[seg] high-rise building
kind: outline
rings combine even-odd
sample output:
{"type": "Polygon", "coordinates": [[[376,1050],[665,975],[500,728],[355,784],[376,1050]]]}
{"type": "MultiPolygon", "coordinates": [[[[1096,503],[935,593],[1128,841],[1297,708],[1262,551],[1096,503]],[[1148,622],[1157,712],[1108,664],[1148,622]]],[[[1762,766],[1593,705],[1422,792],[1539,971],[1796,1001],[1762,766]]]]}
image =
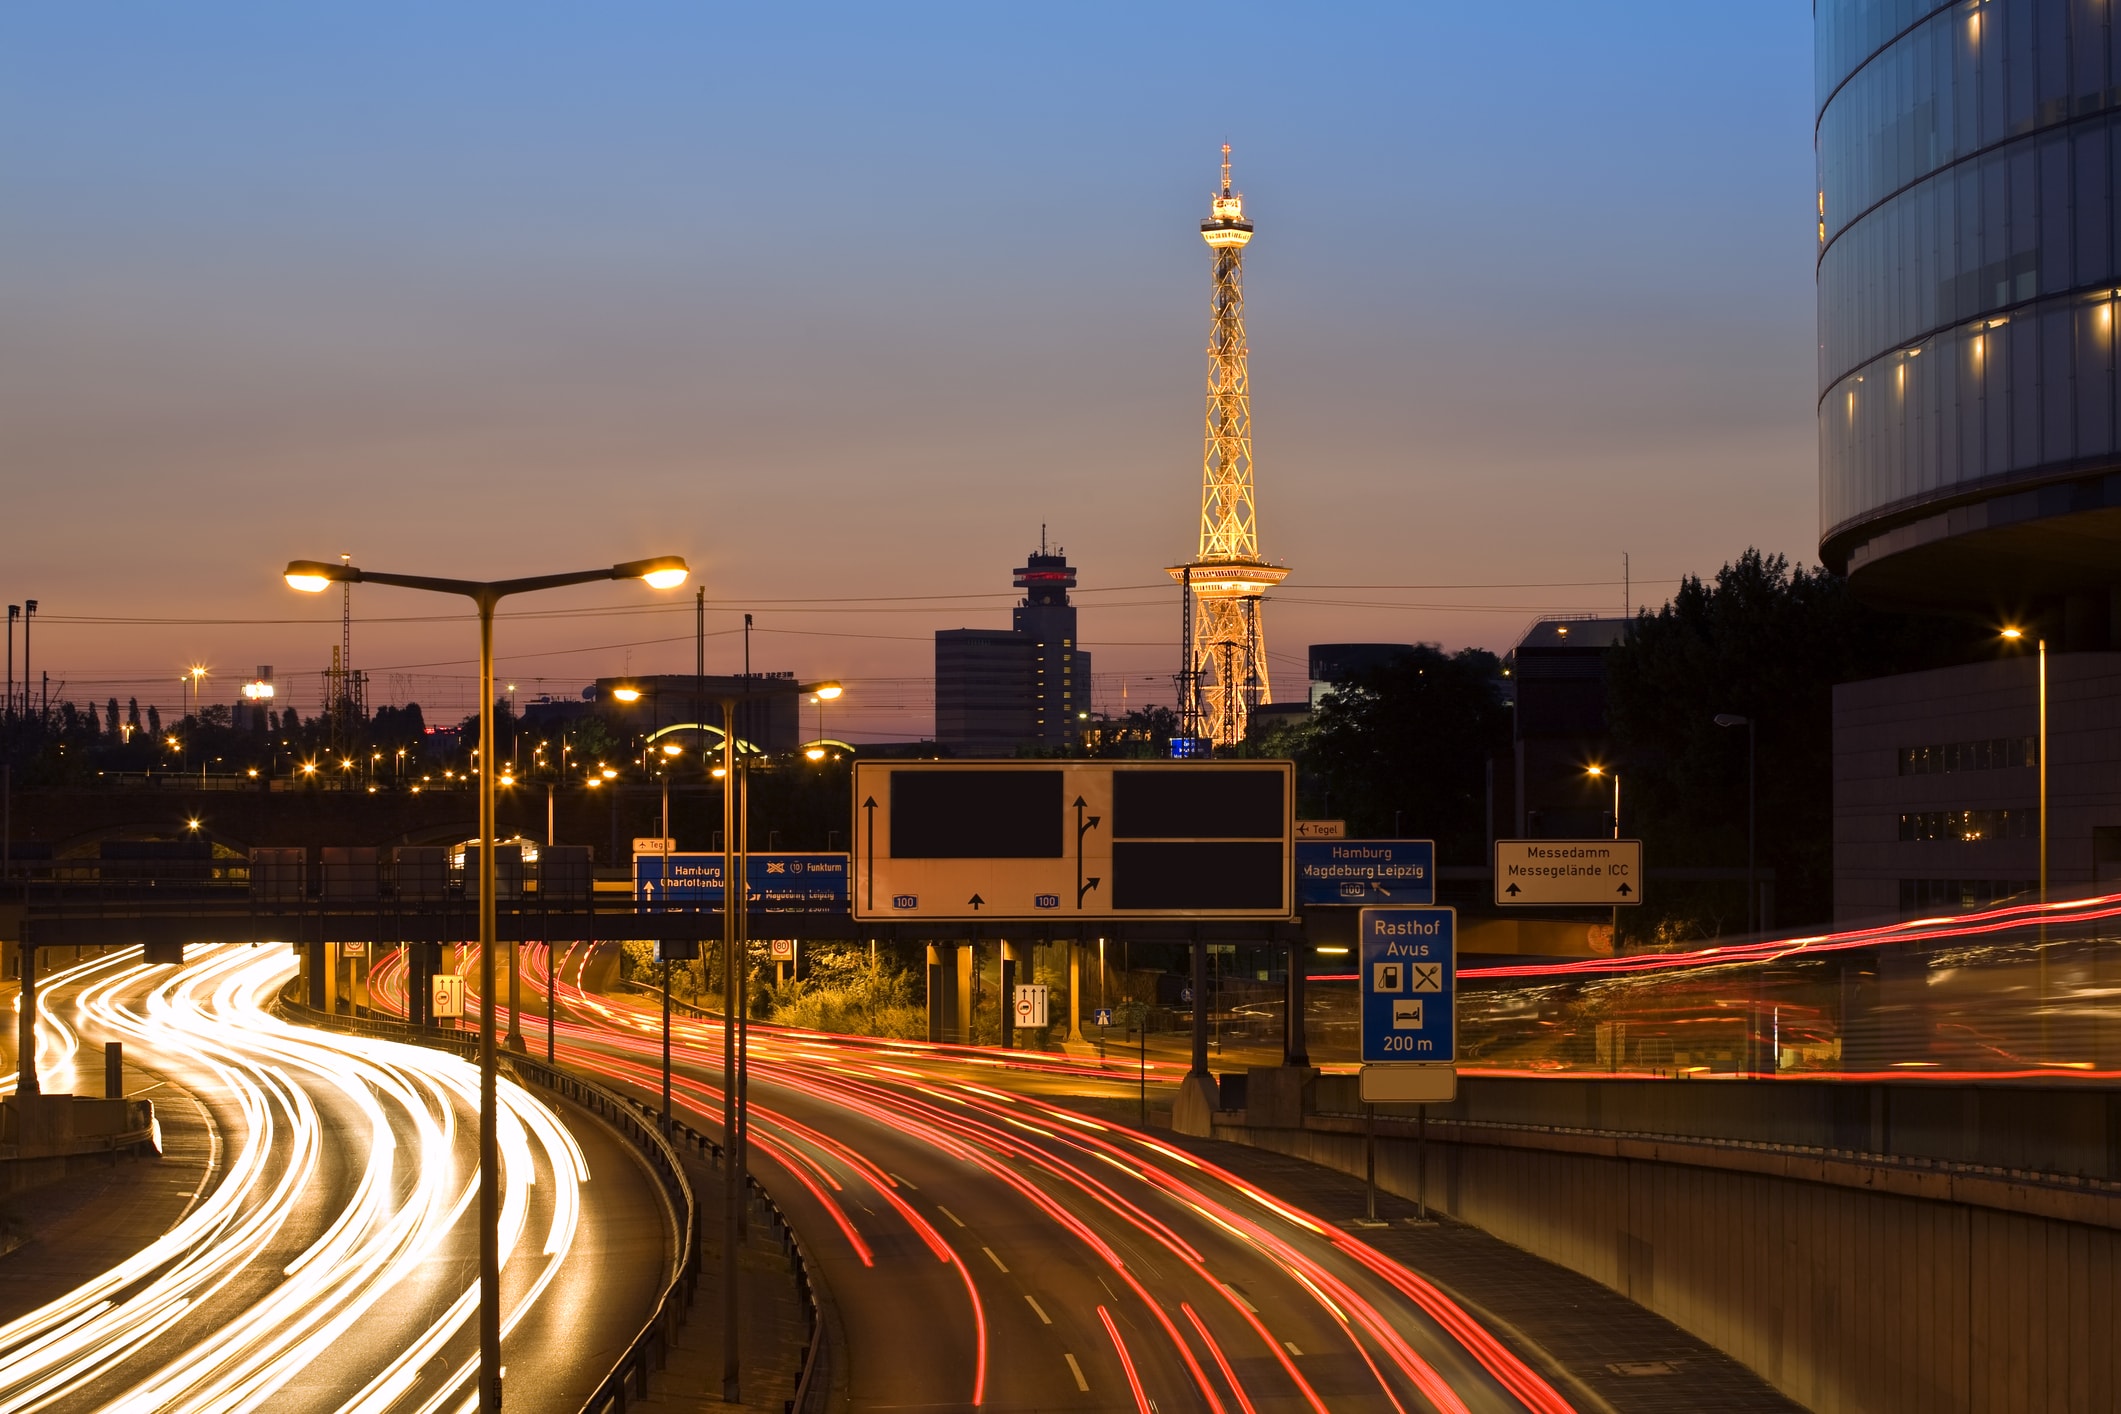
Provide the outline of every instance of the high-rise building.
{"type": "Polygon", "coordinates": [[[1255,230],[1231,184],[1229,145],[1222,147],[1221,185],[1199,230],[1212,253],[1213,278],[1198,553],[1192,562],[1168,568],[1186,598],[1178,706],[1187,734],[1230,746],[1242,740],[1251,708],[1272,700],[1261,623],[1262,596],[1290,572],[1260,560],[1256,522],[1246,334],[1243,313],[1242,255],[1255,230]]]}
{"type": "Polygon", "coordinates": [[[2019,647],[1998,641],[1996,661],[1846,685],[1835,692],[1834,833],[1836,916],[1846,919],[1967,904],[2039,886],[2043,856],[2054,887],[2076,890],[2121,869],[2121,751],[2109,726],[2121,713],[2121,401],[2117,388],[2117,303],[2121,303],[2121,47],[2107,6],[2027,0],[1819,0],[1815,8],[1821,557],[1871,601],[2020,628],[2019,647]],[[2042,696],[2034,641],[2046,643],[2050,798],[2041,822],[2035,735],[2042,696]]]}
{"type": "Polygon", "coordinates": [[[936,633],[936,741],[958,755],[1012,755],[1022,748],[1059,750],[1076,740],[1091,708],[1091,656],[1077,646],[1077,612],[1068,595],[1076,584],[1076,571],[1057,547],[1049,552],[1042,532],[1041,545],[1014,574],[1014,585],[1024,591],[1007,630],[973,629],[942,630],[936,633]]]}

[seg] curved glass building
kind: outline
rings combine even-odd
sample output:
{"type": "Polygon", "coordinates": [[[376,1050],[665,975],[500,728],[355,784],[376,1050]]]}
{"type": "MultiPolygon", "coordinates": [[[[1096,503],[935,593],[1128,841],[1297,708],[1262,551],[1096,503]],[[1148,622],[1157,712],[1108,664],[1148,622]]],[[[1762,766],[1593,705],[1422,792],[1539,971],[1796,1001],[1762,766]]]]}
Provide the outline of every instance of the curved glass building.
{"type": "Polygon", "coordinates": [[[2121,303],[2121,4],[2084,0],[1816,0],[1821,557],[1877,602],[2050,621],[2059,647],[2109,648],[2121,634],[2121,430],[2117,425],[2117,303],[2121,303]]]}

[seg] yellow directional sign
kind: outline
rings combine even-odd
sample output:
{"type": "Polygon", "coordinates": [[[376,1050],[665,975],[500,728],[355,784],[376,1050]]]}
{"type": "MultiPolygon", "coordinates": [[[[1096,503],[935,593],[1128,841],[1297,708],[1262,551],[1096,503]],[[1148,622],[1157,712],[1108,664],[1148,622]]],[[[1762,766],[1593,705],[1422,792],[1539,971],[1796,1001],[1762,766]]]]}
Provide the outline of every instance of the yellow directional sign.
{"type": "Polygon", "coordinates": [[[1555,840],[1496,840],[1494,866],[1495,903],[1500,906],[1629,906],[1641,904],[1643,882],[1642,843],[1638,840],[1595,839],[1555,840]]]}

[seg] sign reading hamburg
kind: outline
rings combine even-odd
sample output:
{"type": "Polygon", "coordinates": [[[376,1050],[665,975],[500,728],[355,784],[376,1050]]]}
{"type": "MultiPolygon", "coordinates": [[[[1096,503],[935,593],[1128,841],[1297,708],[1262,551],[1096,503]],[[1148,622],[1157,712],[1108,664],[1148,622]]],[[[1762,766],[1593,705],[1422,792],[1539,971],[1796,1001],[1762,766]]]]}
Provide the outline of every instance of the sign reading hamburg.
{"type": "Polygon", "coordinates": [[[1299,840],[1295,845],[1298,903],[1302,906],[1370,906],[1394,904],[1418,905],[1434,903],[1434,843],[1428,840],[1299,840]]]}
{"type": "MultiPolygon", "coordinates": [[[[844,911],[848,905],[849,856],[844,853],[748,854],[747,859],[748,904],[751,909],[844,911]]],[[[645,906],[721,908],[724,894],[724,854],[676,853],[667,856],[644,854],[635,857],[636,900],[645,906]]]]}

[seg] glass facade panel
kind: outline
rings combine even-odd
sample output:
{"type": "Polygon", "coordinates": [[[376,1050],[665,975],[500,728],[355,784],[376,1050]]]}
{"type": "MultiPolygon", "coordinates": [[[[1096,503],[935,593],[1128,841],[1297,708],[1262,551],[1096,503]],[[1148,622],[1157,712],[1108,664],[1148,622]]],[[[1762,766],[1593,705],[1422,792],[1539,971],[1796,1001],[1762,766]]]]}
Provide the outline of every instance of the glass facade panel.
{"type": "Polygon", "coordinates": [[[2115,322],[2121,289],[2121,228],[2112,217],[2121,147],[2121,0],[1962,0],[1943,6],[1911,0],[1820,0],[1816,10],[1821,109],[1817,134],[1823,241],[1818,267],[1822,539],[1830,541],[1874,518],[1905,519],[1925,501],[1961,495],[1977,484],[2101,470],[2116,450],[2115,322]]]}

